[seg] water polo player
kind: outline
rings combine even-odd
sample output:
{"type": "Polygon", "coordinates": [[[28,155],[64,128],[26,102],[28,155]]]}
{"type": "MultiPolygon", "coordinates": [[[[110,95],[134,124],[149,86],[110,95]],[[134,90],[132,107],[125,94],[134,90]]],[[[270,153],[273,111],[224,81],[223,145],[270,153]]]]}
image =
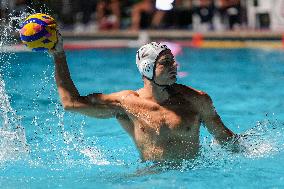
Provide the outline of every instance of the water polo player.
{"type": "Polygon", "coordinates": [[[85,96],[81,96],[70,76],[63,45],[62,39],[59,35],[59,41],[55,47],[51,52],[54,58],[55,66],[55,76],[58,90],[64,109],[68,111],[76,112],[97,118],[116,118],[133,139],[140,153],[143,160],[158,161],[176,161],[194,158],[198,154],[199,146],[200,125],[203,124],[220,144],[225,144],[234,138],[234,133],[224,125],[221,119],[215,110],[209,95],[203,92],[181,84],[176,84],[177,66],[174,57],[170,50],[167,46],[160,43],[152,42],[143,46],[137,51],[136,58],[136,63],[140,73],[144,82],[144,87],[135,91],[130,90],[126,90],[109,94],[102,94],[96,93],[85,96]]]}

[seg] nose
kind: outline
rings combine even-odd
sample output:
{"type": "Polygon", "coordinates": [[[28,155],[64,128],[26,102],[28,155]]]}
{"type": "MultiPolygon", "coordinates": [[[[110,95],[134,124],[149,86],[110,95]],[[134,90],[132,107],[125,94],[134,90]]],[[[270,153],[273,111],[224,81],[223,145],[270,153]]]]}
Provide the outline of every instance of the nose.
{"type": "Polygon", "coordinates": [[[172,65],[173,68],[177,69],[178,64],[177,63],[175,60],[172,65]]]}

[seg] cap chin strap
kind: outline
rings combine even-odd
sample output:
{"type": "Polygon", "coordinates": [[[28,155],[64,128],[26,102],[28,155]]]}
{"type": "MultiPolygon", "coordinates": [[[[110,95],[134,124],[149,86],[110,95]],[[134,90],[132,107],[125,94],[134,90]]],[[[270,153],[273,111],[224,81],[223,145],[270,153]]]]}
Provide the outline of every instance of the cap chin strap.
{"type": "Polygon", "coordinates": [[[162,85],[155,82],[154,78],[153,77],[152,81],[154,84],[160,87],[166,87],[164,88],[171,86],[169,85],[162,85]]]}
{"type": "Polygon", "coordinates": [[[153,81],[151,82],[160,87],[164,87],[165,88],[170,86],[172,85],[162,85],[155,82],[154,77],[155,77],[154,75],[152,79],[151,79],[145,76],[144,75],[145,78],[151,81],[153,81]]]}
{"type": "Polygon", "coordinates": [[[156,64],[154,64],[153,70],[153,74],[152,79],[151,79],[144,75],[144,77],[145,77],[149,80],[151,81],[156,85],[160,87],[162,87],[166,88],[170,86],[171,85],[161,85],[155,82],[154,77],[155,79],[155,71],[154,71],[156,68],[156,64]]]}

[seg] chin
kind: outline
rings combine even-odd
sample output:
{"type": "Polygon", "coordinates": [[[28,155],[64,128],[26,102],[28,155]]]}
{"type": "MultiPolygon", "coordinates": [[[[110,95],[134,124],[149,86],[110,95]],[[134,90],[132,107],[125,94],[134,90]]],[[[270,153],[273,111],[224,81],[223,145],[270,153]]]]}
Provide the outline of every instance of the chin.
{"type": "Polygon", "coordinates": [[[172,78],[168,83],[168,85],[172,85],[172,84],[176,83],[177,79],[176,77],[172,78]]]}

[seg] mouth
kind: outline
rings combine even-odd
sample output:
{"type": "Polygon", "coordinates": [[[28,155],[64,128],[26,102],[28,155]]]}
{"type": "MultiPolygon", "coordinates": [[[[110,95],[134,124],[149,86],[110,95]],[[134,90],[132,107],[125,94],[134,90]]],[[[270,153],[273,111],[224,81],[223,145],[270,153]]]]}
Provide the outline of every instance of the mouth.
{"type": "Polygon", "coordinates": [[[176,76],[177,75],[177,71],[175,70],[171,71],[169,73],[170,76],[176,76]]]}
{"type": "Polygon", "coordinates": [[[169,73],[169,78],[171,79],[175,79],[177,76],[177,72],[175,71],[173,71],[169,73]]]}

